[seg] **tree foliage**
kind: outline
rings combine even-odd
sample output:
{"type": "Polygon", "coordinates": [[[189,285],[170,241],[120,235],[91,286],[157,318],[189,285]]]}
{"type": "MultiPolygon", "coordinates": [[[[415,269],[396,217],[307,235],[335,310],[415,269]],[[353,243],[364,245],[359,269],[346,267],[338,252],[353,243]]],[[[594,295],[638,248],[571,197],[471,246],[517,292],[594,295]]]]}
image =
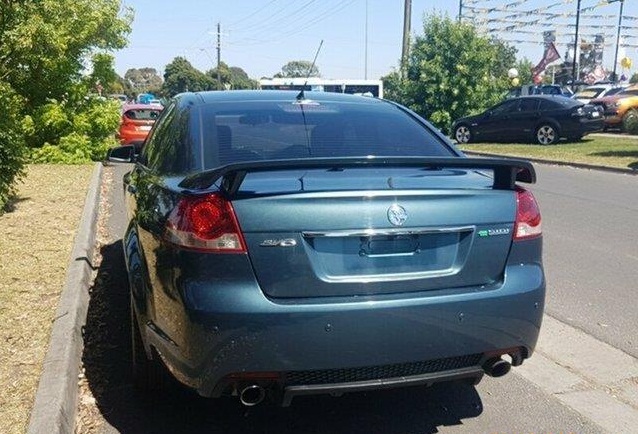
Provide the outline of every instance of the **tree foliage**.
{"type": "Polygon", "coordinates": [[[161,92],[163,80],[155,68],[149,67],[138,68],[140,69],[132,68],[127,70],[124,76],[125,81],[128,83],[133,94],[142,93],[150,93],[157,94],[161,92]]]}
{"type": "Polygon", "coordinates": [[[532,70],[535,66],[528,58],[524,58],[516,61],[514,66],[518,71],[519,75],[518,77],[520,84],[525,85],[523,84],[528,84],[532,83],[532,70]]]}
{"type": "MultiPolygon", "coordinates": [[[[26,142],[35,147],[45,145],[37,138],[46,136],[49,146],[58,146],[67,132],[87,109],[85,96],[96,92],[98,82],[102,87],[118,80],[112,69],[112,57],[108,52],[125,46],[133,14],[117,0],[3,0],[0,4],[0,110],[2,114],[0,124],[0,205],[5,202],[12,183],[19,174],[24,160],[26,142]],[[86,69],[94,71],[86,76],[86,69]]],[[[89,148],[103,139],[91,136],[96,130],[92,127],[78,133],[89,148]]]]}
{"type": "Polygon", "coordinates": [[[320,77],[321,75],[317,66],[318,65],[312,65],[312,62],[304,60],[297,60],[295,61],[291,61],[287,63],[282,67],[281,72],[275,74],[275,77],[286,78],[300,77],[304,77],[308,76],[308,71],[310,71],[310,77],[320,77]]]}
{"type": "Polygon", "coordinates": [[[0,77],[10,83],[17,93],[26,97],[28,106],[33,107],[46,103],[46,99],[59,99],[67,93],[69,88],[81,78],[81,74],[85,67],[85,62],[95,52],[102,50],[111,50],[123,48],[126,43],[126,37],[130,29],[131,15],[120,16],[120,2],[116,0],[48,0],[30,1],[10,0],[2,3],[2,11],[0,19],[0,77]]]}
{"type": "Polygon", "coordinates": [[[227,89],[254,89],[258,88],[258,82],[249,78],[248,74],[240,67],[229,67],[225,62],[220,62],[219,73],[219,77],[221,81],[221,87],[218,81],[217,72],[217,68],[214,68],[205,73],[213,80],[216,89],[220,90],[227,89]]]}
{"type": "Polygon", "coordinates": [[[635,73],[630,77],[629,82],[630,84],[634,84],[638,83],[638,73],[635,73]]]}
{"type": "Polygon", "coordinates": [[[20,108],[24,102],[7,83],[0,81],[0,192],[0,214],[2,213],[2,209],[14,192],[13,185],[14,180],[23,174],[22,170],[24,162],[24,157],[23,132],[21,126],[21,117],[20,108]]]}
{"type": "Polygon", "coordinates": [[[383,78],[386,98],[398,101],[428,119],[439,128],[447,130],[454,119],[470,114],[479,112],[501,100],[502,96],[511,87],[506,71],[515,65],[516,50],[499,40],[480,35],[471,24],[459,23],[441,15],[429,15],[424,18],[423,34],[415,37],[408,58],[405,78],[397,70],[383,78]]]}
{"type": "Polygon", "coordinates": [[[198,70],[184,57],[177,57],[165,67],[163,90],[164,95],[169,96],[173,96],[179,93],[190,91],[191,92],[197,92],[215,89],[216,87],[211,77],[198,70]]]}

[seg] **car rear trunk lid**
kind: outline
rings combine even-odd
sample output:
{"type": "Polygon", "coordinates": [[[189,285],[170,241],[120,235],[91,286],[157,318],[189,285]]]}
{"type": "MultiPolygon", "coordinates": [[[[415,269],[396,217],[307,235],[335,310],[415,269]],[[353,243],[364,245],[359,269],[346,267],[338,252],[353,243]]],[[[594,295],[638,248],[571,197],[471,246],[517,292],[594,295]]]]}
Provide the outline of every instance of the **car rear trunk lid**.
{"type": "Polygon", "coordinates": [[[492,189],[492,180],[475,171],[399,169],[390,172],[365,169],[349,169],[340,171],[318,170],[299,172],[292,171],[248,175],[233,203],[247,246],[256,277],[264,293],[273,298],[301,298],[389,294],[493,285],[501,280],[511,242],[517,201],[513,191],[492,189]]]}

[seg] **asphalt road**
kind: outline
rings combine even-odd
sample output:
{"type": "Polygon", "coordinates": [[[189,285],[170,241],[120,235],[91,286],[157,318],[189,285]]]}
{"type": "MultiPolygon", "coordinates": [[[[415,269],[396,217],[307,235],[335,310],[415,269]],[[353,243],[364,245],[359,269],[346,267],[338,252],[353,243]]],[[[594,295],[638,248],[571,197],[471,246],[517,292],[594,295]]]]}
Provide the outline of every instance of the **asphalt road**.
{"type": "Polygon", "coordinates": [[[546,313],[562,321],[586,332],[638,358],[638,177],[598,171],[541,165],[537,165],[538,183],[532,187],[539,202],[543,219],[544,241],[544,262],[548,285],[546,313]]]}
{"type": "MultiPolygon", "coordinates": [[[[550,390],[559,378],[534,382],[534,374],[549,372],[549,360],[538,354],[533,370],[524,375],[514,373],[499,379],[487,378],[477,387],[456,383],[426,389],[420,388],[347,395],[341,398],[319,397],[298,398],[288,409],[264,406],[247,409],[230,399],[216,401],[203,399],[177,386],[158,396],[140,396],[133,390],[127,365],[130,359],[128,300],[120,238],[126,224],[121,197],[121,177],[126,167],[112,167],[115,185],[110,194],[111,214],[108,225],[112,242],[102,249],[103,259],[93,291],[86,331],[85,367],[89,386],[98,402],[100,433],[175,433],[179,432],[234,433],[416,433],[571,432],[586,433],[615,432],[612,428],[580,409],[550,390]]],[[[548,282],[547,313],[634,356],[638,354],[635,287],[631,285],[638,259],[636,244],[638,208],[638,177],[558,167],[538,166],[539,182],[533,189],[539,200],[544,217],[545,259],[548,282]]],[[[600,354],[600,363],[604,363],[605,354],[600,354]]]]}

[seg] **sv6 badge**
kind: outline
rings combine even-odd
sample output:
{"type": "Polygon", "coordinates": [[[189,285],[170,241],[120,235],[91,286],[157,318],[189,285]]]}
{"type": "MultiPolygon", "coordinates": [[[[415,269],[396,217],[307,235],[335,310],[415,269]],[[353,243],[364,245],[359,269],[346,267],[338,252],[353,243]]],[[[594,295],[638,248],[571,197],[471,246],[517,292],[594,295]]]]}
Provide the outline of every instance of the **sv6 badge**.
{"type": "Polygon", "coordinates": [[[266,247],[293,247],[297,245],[297,243],[295,239],[289,238],[285,238],[287,239],[267,239],[261,242],[259,246],[266,247]]]}

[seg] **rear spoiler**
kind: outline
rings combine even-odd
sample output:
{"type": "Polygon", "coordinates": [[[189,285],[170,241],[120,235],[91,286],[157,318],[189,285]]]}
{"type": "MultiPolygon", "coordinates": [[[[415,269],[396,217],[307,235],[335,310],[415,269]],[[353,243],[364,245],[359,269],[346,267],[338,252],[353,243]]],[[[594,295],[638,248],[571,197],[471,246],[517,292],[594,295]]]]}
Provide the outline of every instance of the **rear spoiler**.
{"type": "Polygon", "coordinates": [[[263,172],[289,170],[332,169],[355,168],[388,167],[402,167],[425,168],[433,170],[447,168],[485,170],[492,170],[494,174],[493,179],[493,189],[510,190],[514,189],[516,181],[527,183],[536,183],[536,175],[532,164],[525,160],[459,157],[363,157],[322,158],[251,161],[230,164],[188,176],[178,184],[182,188],[192,190],[206,190],[221,179],[221,188],[228,194],[232,196],[238,191],[246,175],[251,172],[263,172]]]}

